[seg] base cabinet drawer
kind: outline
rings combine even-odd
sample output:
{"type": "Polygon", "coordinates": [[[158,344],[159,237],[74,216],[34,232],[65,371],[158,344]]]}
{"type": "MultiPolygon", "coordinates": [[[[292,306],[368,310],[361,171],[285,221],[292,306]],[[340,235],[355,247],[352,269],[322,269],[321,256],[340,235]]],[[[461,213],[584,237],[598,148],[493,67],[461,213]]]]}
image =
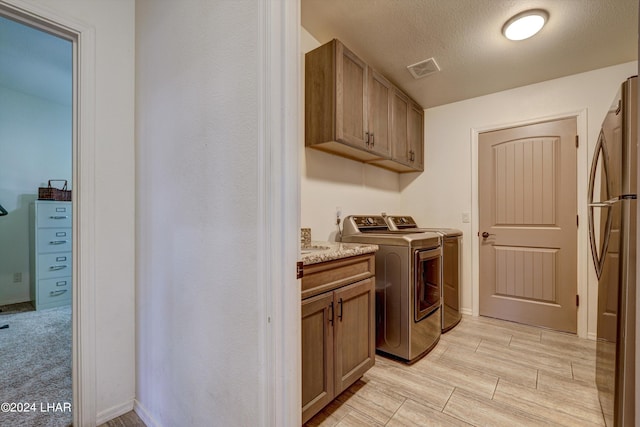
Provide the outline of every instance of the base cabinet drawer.
{"type": "MultiPolygon", "coordinates": [[[[375,277],[370,277],[302,300],[302,317],[301,321],[302,341],[302,418],[303,424],[320,411],[336,397],[361,377],[375,362],[375,277]]],[[[330,274],[326,276],[332,280],[336,277],[330,274]]]]}

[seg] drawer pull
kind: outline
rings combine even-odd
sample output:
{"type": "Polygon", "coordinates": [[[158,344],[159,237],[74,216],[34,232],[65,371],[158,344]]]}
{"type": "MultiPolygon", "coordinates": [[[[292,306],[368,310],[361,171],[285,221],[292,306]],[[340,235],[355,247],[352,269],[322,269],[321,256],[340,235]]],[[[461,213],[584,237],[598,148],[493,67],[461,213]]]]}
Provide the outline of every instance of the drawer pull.
{"type": "Polygon", "coordinates": [[[62,290],[50,291],[50,296],[55,297],[55,296],[59,296],[67,292],[67,290],[66,289],[62,290]]]}
{"type": "Polygon", "coordinates": [[[49,271],[56,271],[61,270],[67,268],[67,266],[65,265],[54,265],[49,267],[49,271]]]}
{"type": "Polygon", "coordinates": [[[54,245],[59,245],[66,244],[67,242],[67,240],[59,240],[55,241],[50,241],[49,244],[54,245]]]}
{"type": "Polygon", "coordinates": [[[338,302],[339,311],[338,318],[342,323],[343,313],[343,300],[341,297],[338,302]]]}
{"type": "Polygon", "coordinates": [[[56,220],[64,219],[66,219],[69,217],[65,215],[66,216],[58,215],[54,215],[56,216],[51,216],[48,218],[56,220]]]}
{"type": "Polygon", "coordinates": [[[59,287],[63,286],[67,286],[67,281],[58,281],[57,283],[56,281],[56,286],[59,287]]]}

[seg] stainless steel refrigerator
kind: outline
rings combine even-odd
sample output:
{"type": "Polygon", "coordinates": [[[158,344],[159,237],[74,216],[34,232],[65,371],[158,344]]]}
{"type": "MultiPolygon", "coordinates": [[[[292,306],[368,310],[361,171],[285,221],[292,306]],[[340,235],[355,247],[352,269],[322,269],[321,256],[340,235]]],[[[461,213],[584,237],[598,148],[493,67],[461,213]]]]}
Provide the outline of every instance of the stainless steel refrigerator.
{"type": "Polygon", "coordinates": [[[600,402],[607,426],[635,426],[635,342],[636,256],[637,132],[637,76],[623,82],[603,122],[592,161],[589,184],[589,233],[592,255],[598,280],[598,300],[596,380],[600,402]]]}

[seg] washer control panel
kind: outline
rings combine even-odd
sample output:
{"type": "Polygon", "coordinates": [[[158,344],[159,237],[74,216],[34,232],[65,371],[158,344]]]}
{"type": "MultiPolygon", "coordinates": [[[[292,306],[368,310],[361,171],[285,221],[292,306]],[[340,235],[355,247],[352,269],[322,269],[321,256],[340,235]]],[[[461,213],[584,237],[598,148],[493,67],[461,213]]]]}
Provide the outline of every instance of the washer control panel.
{"type": "Polygon", "coordinates": [[[418,228],[416,223],[414,219],[410,216],[387,216],[388,220],[398,229],[414,228],[418,228]]]}

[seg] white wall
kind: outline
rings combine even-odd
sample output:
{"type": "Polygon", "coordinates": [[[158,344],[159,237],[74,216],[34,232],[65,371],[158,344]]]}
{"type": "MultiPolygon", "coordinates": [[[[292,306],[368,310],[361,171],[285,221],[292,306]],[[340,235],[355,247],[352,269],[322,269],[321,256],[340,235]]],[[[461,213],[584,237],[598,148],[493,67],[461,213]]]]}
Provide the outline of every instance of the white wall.
{"type": "MultiPolygon", "coordinates": [[[[71,175],[72,147],[71,106],[59,104],[45,99],[20,92],[8,87],[0,86],[0,204],[10,213],[0,219],[0,305],[30,301],[29,279],[29,206],[37,197],[38,187],[47,185],[47,179],[68,179],[68,189],[72,188],[71,175]],[[14,273],[22,274],[22,282],[14,283],[14,273]]],[[[63,185],[56,181],[55,186],[63,185]]]]}
{"type": "MultiPolygon", "coordinates": [[[[464,231],[462,308],[469,313],[473,310],[472,289],[475,279],[472,274],[472,245],[478,245],[477,238],[472,233],[473,223],[462,223],[462,212],[469,212],[477,219],[472,197],[476,178],[472,175],[473,163],[472,131],[502,127],[512,124],[586,111],[586,142],[583,137],[582,143],[588,146],[584,156],[579,157],[579,177],[585,178],[579,183],[579,198],[586,204],[586,179],[601,121],[623,79],[637,73],[637,64],[632,62],[468,100],[425,110],[425,172],[417,177],[401,177],[403,209],[413,214],[419,224],[459,228],[464,231]]],[[[583,272],[583,277],[588,277],[588,333],[592,338],[595,334],[596,280],[589,259],[588,272],[583,272]]],[[[579,251],[583,254],[589,251],[586,235],[586,214],[580,229],[579,251]]],[[[579,208],[586,213],[586,205],[579,208]]]]}
{"type": "MultiPolygon", "coordinates": [[[[301,153],[301,226],[312,228],[312,240],[334,241],[336,232],[336,208],[341,207],[342,217],[353,214],[406,213],[397,211],[401,204],[399,174],[376,167],[309,148],[305,148],[301,153]]],[[[304,77],[304,54],[321,44],[305,29],[301,27],[301,72],[304,77]]],[[[304,114],[301,114],[301,125],[300,144],[304,147],[304,114]]],[[[301,78],[301,101],[300,105],[304,107],[304,78],[301,78]]]]}
{"type": "Polygon", "coordinates": [[[192,2],[188,8],[181,2],[149,0],[138,0],[136,4],[136,57],[137,205],[137,391],[138,411],[148,425],[169,426],[253,426],[269,422],[260,418],[263,389],[261,385],[260,324],[259,311],[263,280],[257,278],[258,223],[259,165],[259,69],[260,0],[206,1],[192,2]]]}
{"type": "MultiPolygon", "coordinates": [[[[25,0],[35,11],[44,8],[52,14],[92,27],[95,31],[95,97],[95,171],[95,218],[94,222],[95,280],[78,286],[94,286],[96,329],[90,332],[95,335],[96,407],[98,424],[132,409],[135,390],[135,331],[134,302],[135,292],[134,223],[135,192],[134,109],[134,84],[135,8],[133,0],[49,0],[45,1],[25,0]]],[[[82,182],[76,182],[74,187],[78,189],[82,182]]]]}

